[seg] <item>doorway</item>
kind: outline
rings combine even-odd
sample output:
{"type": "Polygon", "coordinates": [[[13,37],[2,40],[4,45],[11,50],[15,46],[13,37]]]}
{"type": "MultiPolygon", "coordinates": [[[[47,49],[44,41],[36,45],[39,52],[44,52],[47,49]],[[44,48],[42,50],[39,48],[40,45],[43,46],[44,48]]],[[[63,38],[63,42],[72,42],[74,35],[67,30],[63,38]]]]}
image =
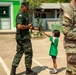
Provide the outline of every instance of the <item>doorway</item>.
{"type": "Polygon", "coordinates": [[[10,18],[10,6],[0,6],[0,29],[10,29],[11,28],[10,21],[11,21],[10,18]]]}

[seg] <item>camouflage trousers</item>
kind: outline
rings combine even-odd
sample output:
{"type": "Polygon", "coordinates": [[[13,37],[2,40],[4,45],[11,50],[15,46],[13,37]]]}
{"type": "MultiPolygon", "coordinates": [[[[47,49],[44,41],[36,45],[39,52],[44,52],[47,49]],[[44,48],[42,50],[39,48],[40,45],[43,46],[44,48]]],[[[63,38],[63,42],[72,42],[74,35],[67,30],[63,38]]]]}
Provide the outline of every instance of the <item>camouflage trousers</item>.
{"type": "Polygon", "coordinates": [[[25,64],[26,68],[31,68],[32,64],[32,55],[33,57],[32,47],[31,40],[22,40],[24,41],[19,41],[19,44],[17,41],[17,50],[15,51],[17,51],[14,57],[14,59],[12,65],[13,66],[18,66],[20,61],[23,54],[25,54],[25,64]]]}
{"type": "Polygon", "coordinates": [[[71,40],[70,40],[66,38],[64,38],[64,46],[66,53],[67,60],[67,64],[66,75],[76,75],[76,41],[74,40],[75,41],[71,40]]]}
{"type": "Polygon", "coordinates": [[[67,55],[67,64],[66,75],[76,75],[76,53],[69,53],[65,54],[67,55]]]}

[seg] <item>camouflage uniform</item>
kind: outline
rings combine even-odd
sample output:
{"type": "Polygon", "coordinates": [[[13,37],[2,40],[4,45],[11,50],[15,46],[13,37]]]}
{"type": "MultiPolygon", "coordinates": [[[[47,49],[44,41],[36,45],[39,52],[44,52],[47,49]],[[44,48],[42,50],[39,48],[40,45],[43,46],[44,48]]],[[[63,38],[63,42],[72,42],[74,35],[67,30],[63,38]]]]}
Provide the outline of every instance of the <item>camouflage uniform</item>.
{"type": "Polygon", "coordinates": [[[69,5],[66,7],[66,11],[65,11],[63,16],[63,20],[62,25],[63,23],[62,27],[64,36],[64,47],[66,51],[67,60],[67,64],[66,75],[76,75],[76,7],[71,7],[73,6],[69,5]]]}
{"type": "MultiPolygon", "coordinates": [[[[14,58],[12,65],[14,66],[18,66],[20,61],[23,54],[24,52],[25,56],[25,64],[26,68],[31,68],[32,62],[32,44],[31,43],[29,29],[21,30],[20,30],[16,27],[16,34],[17,48],[17,52],[14,58]]],[[[20,10],[16,18],[16,25],[20,24],[24,25],[28,25],[29,23],[28,13],[24,13],[21,11],[20,10]]]]}

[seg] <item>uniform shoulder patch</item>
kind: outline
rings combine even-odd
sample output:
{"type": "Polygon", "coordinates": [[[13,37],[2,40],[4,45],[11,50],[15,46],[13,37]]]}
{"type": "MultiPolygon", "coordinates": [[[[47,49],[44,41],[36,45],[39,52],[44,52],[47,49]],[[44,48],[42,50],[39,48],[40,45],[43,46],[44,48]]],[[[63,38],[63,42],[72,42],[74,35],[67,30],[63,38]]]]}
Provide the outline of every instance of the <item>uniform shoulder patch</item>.
{"type": "Polygon", "coordinates": [[[22,14],[19,14],[19,17],[22,17],[22,14]]]}

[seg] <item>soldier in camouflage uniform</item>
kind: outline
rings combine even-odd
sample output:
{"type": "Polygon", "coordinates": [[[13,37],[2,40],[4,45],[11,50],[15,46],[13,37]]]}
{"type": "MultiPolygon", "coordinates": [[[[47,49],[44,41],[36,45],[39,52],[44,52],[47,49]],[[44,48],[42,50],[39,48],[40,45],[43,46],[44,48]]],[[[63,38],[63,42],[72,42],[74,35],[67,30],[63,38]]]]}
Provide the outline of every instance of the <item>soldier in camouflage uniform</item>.
{"type": "Polygon", "coordinates": [[[30,41],[30,36],[29,29],[39,29],[37,28],[32,27],[32,24],[29,24],[28,11],[28,3],[26,2],[22,2],[21,4],[21,8],[18,14],[17,13],[16,22],[16,34],[17,48],[17,53],[15,55],[12,65],[12,67],[10,75],[16,75],[16,69],[18,66],[20,61],[23,54],[24,52],[25,56],[25,62],[26,70],[26,74],[35,75],[37,75],[37,73],[36,73],[31,70],[32,62],[32,58],[33,54],[31,40],[30,41]]]}
{"type": "Polygon", "coordinates": [[[69,5],[68,3],[68,5],[65,9],[63,17],[63,21],[62,24],[64,25],[62,25],[64,37],[64,47],[66,51],[67,60],[67,64],[66,75],[76,75],[76,0],[71,0],[70,3],[69,5]]]}

